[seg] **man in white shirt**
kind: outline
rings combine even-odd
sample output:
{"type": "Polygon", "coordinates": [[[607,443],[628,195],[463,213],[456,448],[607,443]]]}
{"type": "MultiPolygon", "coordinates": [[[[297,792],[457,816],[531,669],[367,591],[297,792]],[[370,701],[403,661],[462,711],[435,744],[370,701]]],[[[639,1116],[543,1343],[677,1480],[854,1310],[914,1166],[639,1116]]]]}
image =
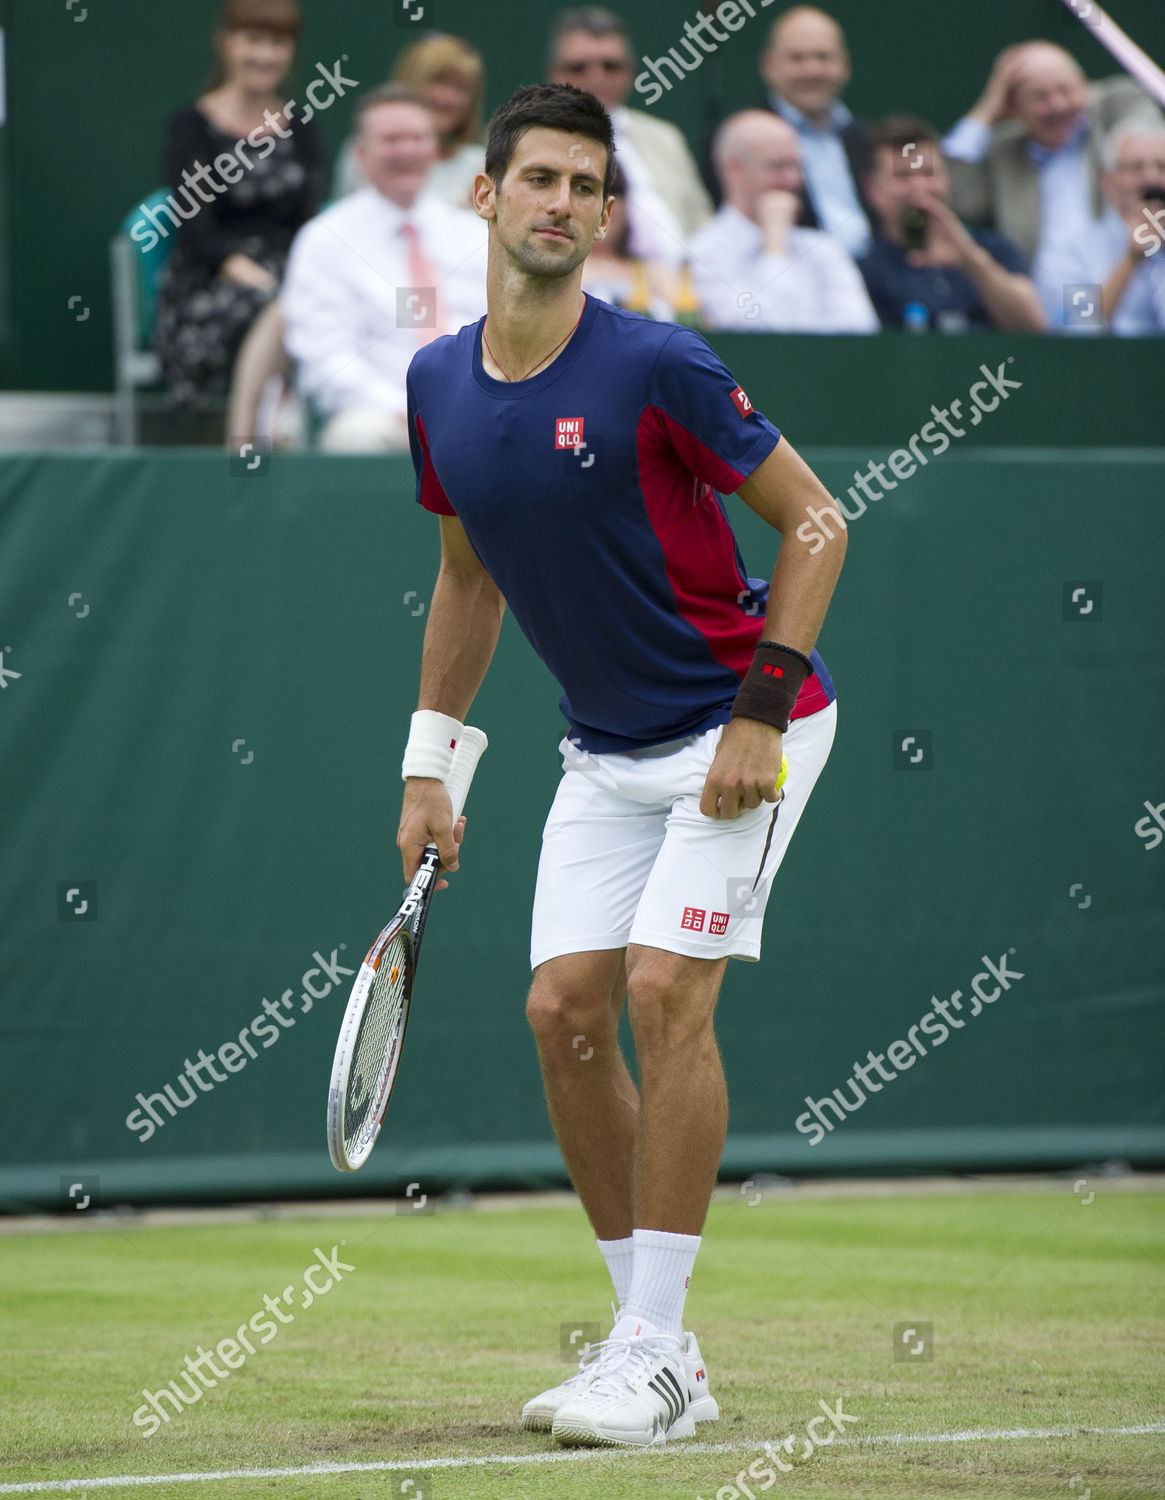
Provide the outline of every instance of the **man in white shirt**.
{"type": "Polygon", "coordinates": [[[869,333],[878,330],[879,322],[855,262],[835,240],[822,231],[797,226],[802,180],[797,132],[790,124],[765,110],[746,110],[723,122],[713,140],[713,159],[725,200],[717,215],[688,242],[692,280],[706,327],[751,332],[869,333]]]}
{"type": "Polygon", "coordinates": [[[685,239],[709,219],[714,209],[684,136],[675,125],[642,111],[628,109],[625,102],[632,87],[632,51],[626,28],[617,14],[595,6],[560,12],[551,32],[547,81],[573,85],[594,94],[612,119],[617,159],[627,184],[626,208],[631,235],[630,250],[633,256],[675,267],[681,263],[685,239]]]}
{"type": "Polygon", "coordinates": [[[1165,333],[1165,124],[1132,120],[1116,126],[1102,145],[1101,185],[1107,201],[1104,215],[1081,235],[1052,242],[1038,256],[1034,275],[1052,327],[1070,332],[1097,333],[1105,330],[1124,336],[1161,335],[1165,333]]]}
{"type": "Polygon", "coordinates": [[[422,96],[394,85],[368,93],[358,104],[356,155],[369,185],[339,200],[305,225],[294,241],[281,294],[288,350],[299,363],[299,385],[327,419],[319,442],[324,451],[369,453],[407,450],[405,374],[417,348],[480,317],[485,311],[486,225],[471,212],[455,209],[421,192],[438,152],[432,116],[422,96]]]}

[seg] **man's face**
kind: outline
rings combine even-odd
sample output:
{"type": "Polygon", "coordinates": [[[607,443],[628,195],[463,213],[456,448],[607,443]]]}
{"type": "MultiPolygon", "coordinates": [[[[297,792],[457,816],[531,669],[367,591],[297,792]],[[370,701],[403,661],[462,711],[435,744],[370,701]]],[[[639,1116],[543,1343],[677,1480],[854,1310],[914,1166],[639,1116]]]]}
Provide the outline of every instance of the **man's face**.
{"type": "Polygon", "coordinates": [[[784,23],[778,23],[769,46],[761,59],[761,73],[767,85],[797,109],[811,118],[820,118],[827,114],[849,80],[850,67],[840,29],[823,17],[797,16],[784,23]]]}
{"type": "Polygon", "coordinates": [[[1087,103],[1087,84],[1070,58],[1050,49],[1034,50],[1020,69],[1013,92],[1013,101],[1017,115],[1030,136],[1038,143],[1050,149],[1058,148],[1069,140],[1081,119],[1087,103]]]}
{"type": "Polygon", "coordinates": [[[561,84],[570,84],[594,94],[609,113],[625,101],[631,86],[631,62],[624,37],[615,34],[598,37],[580,31],[567,33],[560,42],[548,81],[561,84]]]}
{"type": "Polygon", "coordinates": [[[1106,194],[1122,217],[1128,218],[1138,213],[1144,201],[1145,188],[1165,189],[1165,136],[1139,135],[1130,132],[1122,139],[1114,170],[1102,172],[1102,185],[1106,194]]]}
{"type": "Polygon", "coordinates": [[[362,118],[356,146],[356,156],[370,184],[385,196],[404,206],[410,206],[423,187],[427,176],[437,156],[437,143],[432,116],[427,108],[407,102],[377,104],[366,110],[362,118]]]}
{"type": "Polygon", "coordinates": [[[496,186],[483,174],[476,179],[474,201],[479,216],[494,223],[494,232],[508,257],[528,274],[553,278],[570,274],[586,257],[597,234],[609,227],[609,209],[603,198],[603,177],[606,167],[606,152],[599,142],[564,131],[535,126],[522,134],[501,184],[496,186]]]}
{"type": "Polygon", "coordinates": [[[901,150],[890,147],[877,148],[873,174],[866,179],[867,195],[879,218],[884,232],[892,238],[898,238],[905,212],[911,208],[925,208],[927,197],[936,197],[946,203],[949,196],[949,178],[945,163],[935,142],[919,142],[901,150]]]}
{"type": "Polygon", "coordinates": [[[758,199],[774,190],[798,194],[802,185],[798,138],[792,128],[774,119],[766,126],[759,125],[748,133],[732,156],[725,161],[722,170],[726,192],[734,204],[749,217],[754,217],[758,199]]]}

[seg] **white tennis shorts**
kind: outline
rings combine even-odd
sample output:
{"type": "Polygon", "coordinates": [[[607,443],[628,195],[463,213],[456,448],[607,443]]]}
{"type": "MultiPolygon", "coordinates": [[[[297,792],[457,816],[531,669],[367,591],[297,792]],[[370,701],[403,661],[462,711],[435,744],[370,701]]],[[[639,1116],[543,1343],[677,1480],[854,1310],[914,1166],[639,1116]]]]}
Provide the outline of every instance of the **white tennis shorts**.
{"type": "Polygon", "coordinates": [[[629,753],[590,753],[562,740],[563,774],[545,826],[533,909],[531,968],[563,954],[622,948],[633,942],[693,957],[759,959],[762,921],[772,882],[832,746],[836,725],[836,703],[791,723],[782,741],[789,768],[782,801],[743,810],[734,820],[711,819],[699,812],[699,800],[724,727],[629,753]]]}

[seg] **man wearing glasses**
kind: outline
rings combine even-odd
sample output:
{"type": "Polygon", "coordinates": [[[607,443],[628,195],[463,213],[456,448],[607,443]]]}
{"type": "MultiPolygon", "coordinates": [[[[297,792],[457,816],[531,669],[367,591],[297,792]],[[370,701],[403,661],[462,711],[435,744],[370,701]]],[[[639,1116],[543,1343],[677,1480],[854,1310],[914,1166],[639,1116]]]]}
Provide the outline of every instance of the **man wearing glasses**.
{"type": "Polygon", "coordinates": [[[607,111],[613,123],[617,159],[627,182],[627,207],[633,255],[677,267],[682,260],[685,241],[711,217],[714,209],[684,136],[676,126],[646,112],[628,109],[625,104],[632,87],[633,55],[625,24],[614,12],[597,7],[584,7],[560,12],[553,23],[549,45],[547,81],[570,84],[594,94],[607,111]]]}

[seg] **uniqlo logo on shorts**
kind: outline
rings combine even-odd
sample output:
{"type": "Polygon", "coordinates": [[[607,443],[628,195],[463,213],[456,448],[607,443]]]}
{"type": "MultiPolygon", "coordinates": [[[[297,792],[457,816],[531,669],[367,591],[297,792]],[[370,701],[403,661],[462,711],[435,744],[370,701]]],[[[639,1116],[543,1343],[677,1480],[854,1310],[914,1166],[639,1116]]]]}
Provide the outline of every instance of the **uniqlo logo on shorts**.
{"type": "Polygon", "coordinates": [[[722,912],[712,912],[709,920],[708,929],[709,933],[719,935],[725,934],[727,930],[729,919],[728,913],[722,912]]]}
{"type": "Polygon", "coordinates": [[[704,931],[706,913],[705,909],[685,907],[680,928],[697,931],[704,931]]]}
{"type": "Polygon", "coordinates": [[[738,385],[731,393],[731,397],[735,403],[739,411],[742,416],[747,416],[752,413],[754,408],[750,400],[747,396],[742,387],[738,385]]]}
{"type": "Polygon", "coordinates": [[[584,433],[584,418],[558,418],[556,424],[555,449],[560,450],[573,449],[579,447],[583,443],[584,433]]]}

